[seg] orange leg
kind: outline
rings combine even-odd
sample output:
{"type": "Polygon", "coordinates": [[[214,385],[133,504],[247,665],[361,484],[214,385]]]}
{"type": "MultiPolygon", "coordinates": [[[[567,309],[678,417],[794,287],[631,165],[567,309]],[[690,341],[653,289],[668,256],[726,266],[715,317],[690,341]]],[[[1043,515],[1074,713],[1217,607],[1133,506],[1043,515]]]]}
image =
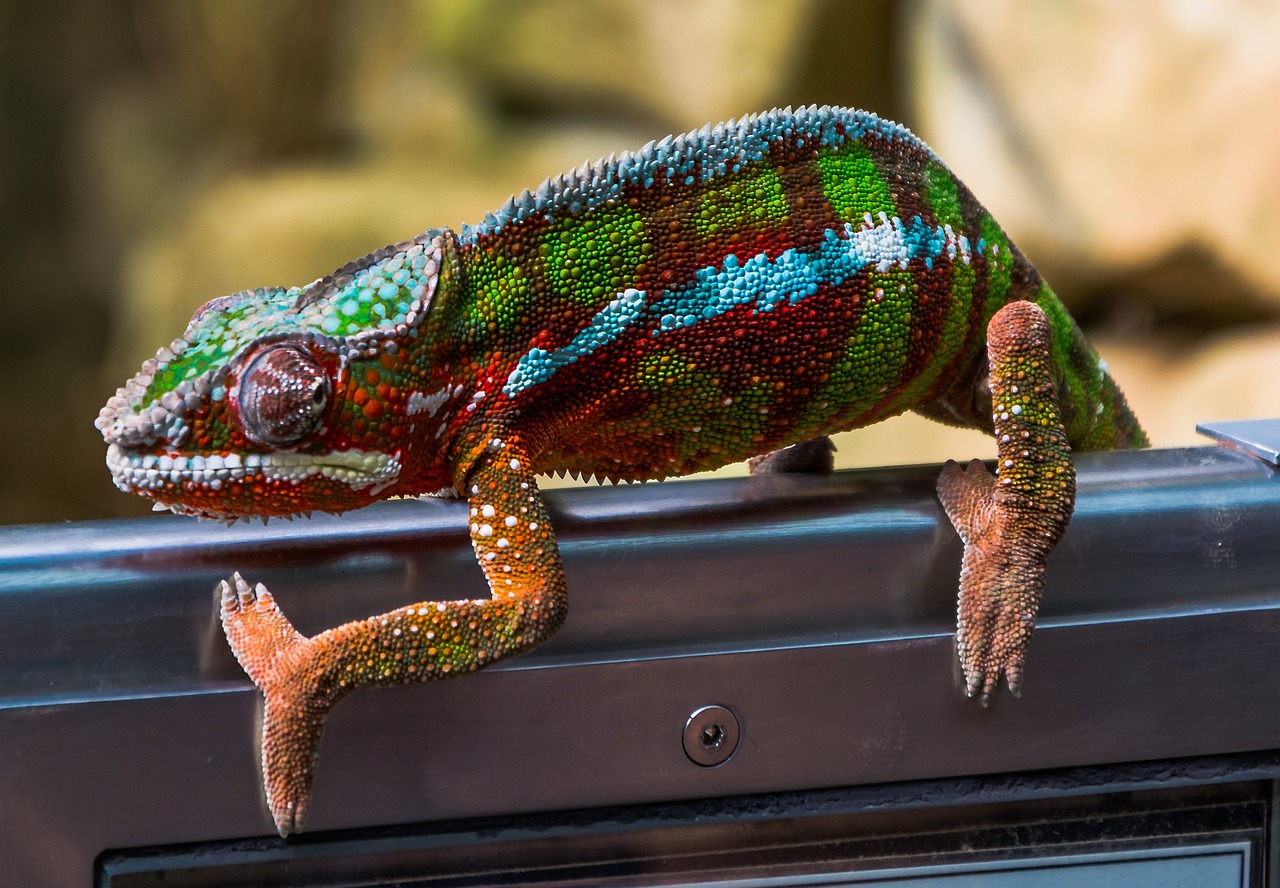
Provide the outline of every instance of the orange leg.
{"type": "Polygon", "coordinates": [[[957,645],[968,693],[985,703],[996,690],[1002,671],[1013,694],[1019,694],[1026,654],[1044,584],[1045,560],[1065,530],[1075,503],[1075,471],[1056,396],[1056,377],[1050,352],[1050,329],[1043,311],[1034,303],[1017,301],[1002,307],[988,326],[988,353],[994,429],[998,444],[997,475],[993,478],[980,461],[974,460],[964,469],[949,462],[938,481],[938,496],[964,544],[958,611],[957,645]]]}
{"type": "Polygon", "coordinates": [[[508,444],[483,455],[467,477],[472,544],[492,591],[492,598],[472,601],[424,602],[331,629],[307,639],[291,626],[263,585],[252,587],[237,575],[220,584],[223,626],[233,652],[265,697],[262,744],[262,763],[267,802],[281,836],[300,832],[305,821],[325,717],[332,706],[355,688],[436,680],[475,671],[495,661],[528,650],[552,635],[567,615],[567,597],[559,552],[532,472],[518,447],[508,444]]]}

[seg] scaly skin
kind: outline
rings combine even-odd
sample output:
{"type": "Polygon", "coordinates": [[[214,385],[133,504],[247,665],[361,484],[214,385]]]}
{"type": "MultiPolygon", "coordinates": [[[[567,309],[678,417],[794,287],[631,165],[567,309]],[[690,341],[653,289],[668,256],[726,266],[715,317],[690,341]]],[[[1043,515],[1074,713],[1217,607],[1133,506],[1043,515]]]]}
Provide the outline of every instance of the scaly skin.
{"type": "MultiPolygon", "coordinates": [[[[269,806],[282,835],[302,829],[325,715],[351,689],[462,675],[539,644],[564,621],[568,601],[558,552],[534,473],[562,470],[616,480],[658,479],[759,456],[912,410],[941,421],[993,431],[1001,454],[994,480],[980,464],[944,469],[938,494],[965,543],[957,644],[969,694],[988,699],[1003,674],[1017,691],[1043,585],[1044,559],[1065,528],[1075,502],[1071,450],[1145,446],[1146,438],[1104,367],[1048,286],[961,182],[909,131],[863,112],[826,107],[770,112],[656,143],[547,182],[459,233],[439,228],[350,264],[304,288],[256,289],[213,301],[105,405],[98,420],[116,484],[177,512],[224,519],[354,509],[385,497],[440,492],[469,497],[472,543],[493,595],[483,601],[425,602],[305,638],[295,632],[266,591],[236,577],[221,586],[223,623],[235,654],[265,696],[263,766],[269,806]]],[[[828,464],[830,450],[819,442],[755,464],[768,472],[828,464]]]]}

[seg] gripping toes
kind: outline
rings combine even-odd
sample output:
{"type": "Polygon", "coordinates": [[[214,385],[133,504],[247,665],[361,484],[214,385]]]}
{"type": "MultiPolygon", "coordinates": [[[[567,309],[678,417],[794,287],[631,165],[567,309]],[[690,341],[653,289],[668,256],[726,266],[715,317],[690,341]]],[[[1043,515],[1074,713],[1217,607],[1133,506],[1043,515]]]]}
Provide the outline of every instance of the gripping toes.
{"type": "Polygon", "coordinates": [[[1012,693],[1019,694],[1023,669],[1043,584],[1043,555],[1033,540],[1030,546],[1015,526],[1017,519],[1004,507],[999,484],[980,461],[974,460],[964,470],[949,462],[938,482],[939,497],[965,543],[957,617],[957,647],[968,695],[985,704],[997,689],[1002,673],[1012,693]]]}
{"type": "Polygon", "coordinates": [[[1020,690],[1025,659],[1043,589],[1046,558],[1066,528],[1075,500],[1075,474],[1058,404],[1048,322],[1042,310],[1031,302],[1012,302],[996,313],[988,328],[988,361],[993,410],[992,422],[998,445],[997,474],[993,477],[977,459],[963,469],[949,462],[938,481],[938,497],[965,545],[958,608],[957,645],[968,693],[985,704],[996,690],[1002,673],[1015,696],[1020,690]]]}
{"type": "Polygon", "coordinates": [[[262,738],[262,773],[267,802],[278,832],[283,836],[299,832],[304,826],[325,717],[333,702],[322,692],[321,669],[311,642],[294,629],[263,585],[250,586],[238,573],[218,586],[224,632],[238,661],[264,695],[262,738]]]}
{"type": "Polygon", "coordinates": [[[241,665],[261,690],[265,684],[274,683],[277,668],[283,654],[305,640],[293,627],[276,605],[269,591],[260,583],[251,587],[237,571],[229,580],[222,581],[217,585],[221,604],[221,621],[230,646],[241,665]]]}
{"type": "Polygon", "coordinates": [[[968,696],[977,698],[984,706],[996,691],[1003,673],[1009,689],[1015,696],[1019,696],[1027,650],[1035,626],[1036,614],[1043,582],[1043,569],[1032,565],[1011,564],[997,548],[978,544],[967,547],[958,608],[957,647],[968,696]]]}

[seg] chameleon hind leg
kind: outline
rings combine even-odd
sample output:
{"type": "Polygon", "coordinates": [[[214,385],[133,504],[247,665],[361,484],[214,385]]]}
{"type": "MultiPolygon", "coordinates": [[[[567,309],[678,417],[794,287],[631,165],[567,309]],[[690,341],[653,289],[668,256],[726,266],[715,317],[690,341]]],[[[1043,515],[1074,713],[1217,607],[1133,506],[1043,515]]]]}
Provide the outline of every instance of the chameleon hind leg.
{"type": "Polygon", "coordinates": [[[303,830],[325,719],[332,706],[355,688],[438,680],[478,670],[500,659],[528,650],[553,634],[568,613],[564,575],[551,527],[531,472],[518,448],[495,439],[499,450],[485,453],[465,479],[470,503],[470,537],[492,592],[492,598],[472,601],[424,602],[337,627],[308,638],[296,632],[262,584],[252,587],[238,575],[220,584],[223,627],[235,656],[263,694],[262,771],[268,807],[282,837],[303,830]]]}
{"type": "Polygon", "coordinates": [[[830,474],[834,469],[834,460],[833,455],[836,449],[829,437],[823,436],[794,444],[750,459],[748,463],[751,474],[789,474],[793,473],[814,474],[830,474]]]}
{"type": "Polygon", "coordinates": [[[1066,529],[1075,502],[1075,472],[1056,394],[1056,376],[1050,351],[1050,327],[1043,311],[1035,303],[1020,301],[1007,304],[992,318],[986,334],[994,432],[998,443],[997,473],[993,478],[979,459],[962,468],[949,461],[937,483],[939,499],[964,543],[958,610],[957,647],[968,693],[986,703],[996,689],[1002,672],[1015,696],[1019,693],[1026,653],[1044,584],[1045,560],[1066,529]]]}

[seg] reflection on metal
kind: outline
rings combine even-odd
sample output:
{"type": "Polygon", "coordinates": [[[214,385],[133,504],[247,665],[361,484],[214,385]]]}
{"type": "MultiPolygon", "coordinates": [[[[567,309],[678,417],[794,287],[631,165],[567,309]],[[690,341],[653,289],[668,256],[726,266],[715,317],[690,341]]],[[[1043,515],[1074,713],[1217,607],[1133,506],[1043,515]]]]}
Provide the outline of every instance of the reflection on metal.
{"type": "Polygon", "coordinates": [[[1196,424],[1196,432],[1216,440],[1221,445],[1236,447],[1275,466],[1280,467],[1280,419],[1261,419],[1217,422],[1196,424]]]}
{"type": "Polygon", "coordinates": [[[394,502],[343,517],[230,529],[174,517],[0,529],[0,884],[92,884],[96,860],[113,861],[110,885],[147,885],[136,848],[251,839],[214,853],[203,843],[190,852],[206,862],[253,853],[302,874],[319,849],[405,854],[405,829],[375,841],[359,831],[413,823],[420,839],[468,822],[492,838],[496,818],[559,834],[605,820],[633,825],[641,814],[672,827],[722,818],[804,817],[815,811],[878,812],[1056,797],[1060,794],[1275,778],[1280,764],[1258,752],[1280,748],[1280,583],[1280,487],[1272,466],[1231,448],[1080,455],[1077,516],[1054,556],[1022,700],[1000,695],[986,711],[963,699],[951,639],[960,547],[933,494],[936,467],[702,481],[548,493],[569,581],[573,611],[559,637],[532,654],[455,682],[355,694],[335,710],[326,736],[308,835],[288,846],[273,838],[256,777],[256,694],[225,648],[217,622],[214,582],[235,570],[267,584],[305,634],[425,598],[477,598],[486,589],[467,542],[464,502],[394,502]],[[738,726],[736,750],[716,768],[694,764],[682,733],[692,712],[721,705],[734,719],[692,740],[722,751],[738,726]],[[1151,781],[1132,779],[1125,763],[1154,762],[1151,781]],[[1050,774],[1079,774],[1077,790],[1062,790],[1050,774]]]}

